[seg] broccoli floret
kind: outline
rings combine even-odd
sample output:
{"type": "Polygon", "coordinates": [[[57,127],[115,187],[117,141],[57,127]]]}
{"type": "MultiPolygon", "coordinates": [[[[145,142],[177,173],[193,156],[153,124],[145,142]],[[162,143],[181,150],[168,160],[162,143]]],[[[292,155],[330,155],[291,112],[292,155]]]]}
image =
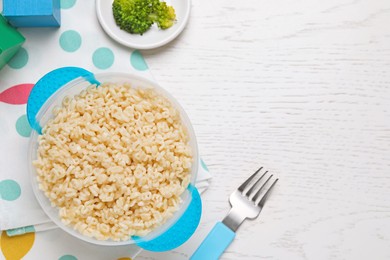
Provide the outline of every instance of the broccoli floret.
{"type": "Polygon", "coordinates": [[[156,9],[155,10],[155,11],[157,18],[156,22],[159,28],[162,29],[166,29],[172,26],[174,23],[176,19],[176,16],[174,8],[171,6],[169,6],[165,3],[167,2],[160,2],[160,3],[156,9]]]}
{"type": "Polygon", "coordinates": [[[153,24],[153,20],[149,16],[152,10],[152,6],[149,4],[150,0],[114,0],[113,5],[113,13],[116,23],[121,29],[126,31],[130,33],[142,34],[148,30],[153,24]]]}
{"type": "Polygon", "coordinates": [[[121,29],[126,31],[130,33],[138,34],[142,34],[148,30],[152,25],[154,23],[156,23],[160,29],[166,29],[170,27],[174,24],[176,17],[175,11],[172,6],[168,6],[165,2],[161,2],[158,0],[114,0],[112,7],[113,9],[113,15],[116,23],[121,29]]]}

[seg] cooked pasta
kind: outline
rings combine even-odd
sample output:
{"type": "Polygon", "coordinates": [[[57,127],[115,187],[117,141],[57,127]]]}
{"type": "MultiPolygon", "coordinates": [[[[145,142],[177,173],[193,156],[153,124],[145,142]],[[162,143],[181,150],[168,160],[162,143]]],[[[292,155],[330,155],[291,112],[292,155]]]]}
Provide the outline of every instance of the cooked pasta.
{"type": "Polygon", "coordinates": [[[111,84],[107,83],[97,87],[93,85],[75,97],[68,97],[63,100],[62,106],[53,111],[53,117],[43,128],[39,141],[37,158],[33,163],[36,169],[39,187],[51,201],[52,206],[58,207],[61,220],[83,234],[101,240],[128,240],[132,235],[143,236],[164,223],[173,215],[181,201],[180,197],[190,182],[190,171],[192,164],[192,153],[187,132],[180,118],[180,114],[167,99],[152,89],[137,89],[127,84],[111,84]]]}

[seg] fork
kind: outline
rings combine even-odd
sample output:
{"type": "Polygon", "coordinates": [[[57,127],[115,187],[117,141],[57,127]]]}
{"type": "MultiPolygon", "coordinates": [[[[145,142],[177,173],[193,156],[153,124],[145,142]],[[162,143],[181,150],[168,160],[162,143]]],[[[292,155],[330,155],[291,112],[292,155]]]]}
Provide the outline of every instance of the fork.
{"type": "Polygon", "coordinates": [[[229,201],[232,207],[227,216],[223,220],[222,222],[218,222],[213,228],[195,252],[190,259],[193,260],[211,260],[218,259],[222,255],[224,251],[230,244],[234,238],[238,228],[246,218],[250,219],[254,219],[258,217],[273,187],[274,187],[278,180],[273,181],[271,185],[266,186],[274,175],[271,175],[261,184],[268,172],[266,171],[255,181],[256,177],[259,175],[263,168],[262,166],[253,174],[230,195],[229,201]]]}

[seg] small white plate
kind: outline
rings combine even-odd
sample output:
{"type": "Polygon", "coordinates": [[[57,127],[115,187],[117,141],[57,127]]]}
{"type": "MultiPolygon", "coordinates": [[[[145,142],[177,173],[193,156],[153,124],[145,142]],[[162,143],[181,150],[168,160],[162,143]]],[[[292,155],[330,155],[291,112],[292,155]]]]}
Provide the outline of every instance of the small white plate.
{"type": "Polygon", "coordinates": [[[166,0],[167,4],[173,6],[175,10],[177,22],[171,27],[165,30],[159,29],[155,24],[146,32],[142,35],[132,34],[120,29],[116,24],[113,16],[112,7],[113,0],[96,0],[96,9],[99,22],[107,34],[116,41],[126,46],[137,49],[151,49],[163,46],[178,36],[183,30],[188,20],[191,6],[191,0],[166,0]]]}

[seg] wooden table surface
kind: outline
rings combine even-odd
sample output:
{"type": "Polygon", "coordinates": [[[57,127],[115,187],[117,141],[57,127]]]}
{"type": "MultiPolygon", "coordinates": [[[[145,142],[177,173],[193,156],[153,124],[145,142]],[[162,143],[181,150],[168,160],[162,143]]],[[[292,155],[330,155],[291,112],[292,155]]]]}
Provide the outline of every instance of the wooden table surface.
{"type": "Polygon", "coordinates": [[[164,48],[143,52],[156,79],[179,99],[187,111],[195,127],[202,155],[214,176],[210,188],[203,196],[204,213],[198,230],[190,241],[173,252],[161,254],[142,252],[138,259],[187,259],[216,222],[222,219],[229,209],[228,195],[261,164],[281,179],[278,185],[260,216],[257,220],[245,222],[239,229],[235,240],[221,259],[354,259],[390,259],[390,25],[390,0],[335,0],[323,1],[277,0],[271,1],[247,0],[243,1],[221,0],[193,1],[191,17],[188,26],[179,38],[164,48]]]}

